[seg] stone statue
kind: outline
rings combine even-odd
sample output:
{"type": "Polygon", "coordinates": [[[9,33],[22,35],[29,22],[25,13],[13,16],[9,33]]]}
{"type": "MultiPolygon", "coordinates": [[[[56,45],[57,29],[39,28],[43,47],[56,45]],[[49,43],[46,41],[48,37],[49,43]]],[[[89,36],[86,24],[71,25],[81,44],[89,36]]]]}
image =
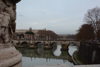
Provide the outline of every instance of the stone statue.
{"type": "Polygon", "coordinates": [[[0,44],[3,44],[10,45],[12,40],[13,33],[15,32],[16,24],[15,22],[16,18],[16,3],[20,1],[21,0],[0,0],[0,44]]]}
{"type": "Polygon", "coordinates": [[[22,67],[22,65],[18,63],[21,63],[22,57],[21,53],[19,53],[19,50],[18,52],[12,44],[11,44],[13,33],[15,32],[16,24],[15,22],[16,18],[16,3],[20,1],[21,0],[0,0],[0,67],[13,67],[11,66],[16,67],[22,67]],[[16,64],[19,64],[21,66],[16,66],[16,64]]]}

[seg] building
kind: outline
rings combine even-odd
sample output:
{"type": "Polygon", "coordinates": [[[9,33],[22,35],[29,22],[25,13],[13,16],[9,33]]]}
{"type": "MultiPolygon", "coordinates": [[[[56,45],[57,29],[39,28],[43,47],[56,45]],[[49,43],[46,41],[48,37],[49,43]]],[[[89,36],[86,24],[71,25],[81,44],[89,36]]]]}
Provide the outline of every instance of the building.
{"type": "Polygon", "coordinates": [[[52,39],[56,39],[57,37],[57,36],[53,31],[44,29],[40,30],[32,30],[32,28],[27,29],[25,30],[26,29],[22,29],[16,30],[16,31],[13,35],[13,39],[36,39],[34,40],[39,39],[37,40],[41,39],[44,40],[44,39],[48,40],[52,39]],[[35,34],[33,35],[24,34],[27,32],[33,32],[35,34]],[[24,35],[24,36],[23,37],[23,35],[24,35]]]}

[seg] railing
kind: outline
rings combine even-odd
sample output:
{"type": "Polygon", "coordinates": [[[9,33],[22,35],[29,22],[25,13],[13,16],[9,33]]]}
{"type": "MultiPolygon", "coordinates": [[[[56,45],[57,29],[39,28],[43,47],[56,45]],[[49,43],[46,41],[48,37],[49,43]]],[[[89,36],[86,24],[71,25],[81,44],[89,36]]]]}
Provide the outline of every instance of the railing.
{"type": "Polygon", "coordinates": [[[81,41],[80,44],[79,51],[79,55],[82,60],[88,64],[100,64],[100,42],[91,42],[81,41]]]}

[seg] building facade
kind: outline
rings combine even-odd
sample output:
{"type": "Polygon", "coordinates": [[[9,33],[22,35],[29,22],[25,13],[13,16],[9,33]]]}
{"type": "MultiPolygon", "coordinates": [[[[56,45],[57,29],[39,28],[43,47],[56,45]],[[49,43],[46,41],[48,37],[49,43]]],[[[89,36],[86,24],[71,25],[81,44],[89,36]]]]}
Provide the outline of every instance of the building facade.
{"type": "Polygon", "coordinates": [[[22,29],[16,30],[16,31],[13,35],[13,39],[29,39],[42,40],[40,39],[45,40],[56,39],[57,37],[57,36],[53,31],[44,29],[40,30],[32,30],[32,28],[27,29],[25,30],[26,29],[22,29]],[[26,34],[26,32],[33,32],[34,34],[35,35],[30,34],[26,34]]]}

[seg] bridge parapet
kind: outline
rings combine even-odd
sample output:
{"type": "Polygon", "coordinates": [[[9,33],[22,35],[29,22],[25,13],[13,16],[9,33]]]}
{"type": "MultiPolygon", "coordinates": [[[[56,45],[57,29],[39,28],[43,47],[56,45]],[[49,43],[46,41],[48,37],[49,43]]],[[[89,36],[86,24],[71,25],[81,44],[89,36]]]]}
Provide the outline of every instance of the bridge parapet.
{"type": "Polygon", "coordinates": [[[24,42],[28,43],[29,46],[33,47],[34,46],[38,46],[35,44],[41,43],[45,45],[49,45],[47,46],[51,47],[51,45],[55,43],[59,43],[61,45],[66,45],[68,47],[70,43],[75,43],[79,45],[81,43],[78,41],[45,41],[41,40],[43,41],[37,40],[13,40],[13,42],[14,46],[19,45],[20,45],[24,42]]]}

